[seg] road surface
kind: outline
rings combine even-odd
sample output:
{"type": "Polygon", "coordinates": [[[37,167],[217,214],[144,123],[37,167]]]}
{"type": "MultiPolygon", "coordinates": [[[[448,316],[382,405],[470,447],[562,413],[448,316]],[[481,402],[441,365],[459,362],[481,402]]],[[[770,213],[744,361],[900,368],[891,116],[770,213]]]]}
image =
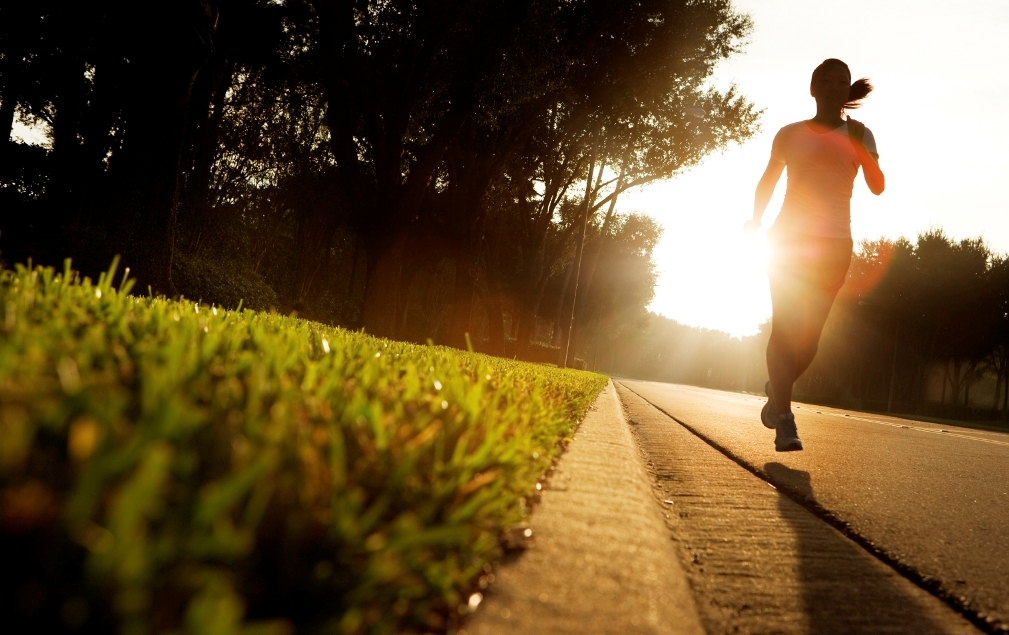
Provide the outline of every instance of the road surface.
{"type": "Polygon", "coordinates": [[[778,453],[773,450],[773,432],[761,426],[758,415],[765,398],[677,385],[621,380],[616,384],[658,488],[668,493],[669,526],[694,564],[692,584],[698,594],[712,593],[707,602],[707,630],[751,632],[968,632],[976,627],[989,633],[1009,632],[1009,435],[800,404],[794,408],[804,452],[778,453]],[[779,572],[770,570],[778,559],[792,563],[779,572]],[[778,592],[777,579],[789,581],[778,592]],[[725,590],[736,584],[735,596],[725,590]]]}

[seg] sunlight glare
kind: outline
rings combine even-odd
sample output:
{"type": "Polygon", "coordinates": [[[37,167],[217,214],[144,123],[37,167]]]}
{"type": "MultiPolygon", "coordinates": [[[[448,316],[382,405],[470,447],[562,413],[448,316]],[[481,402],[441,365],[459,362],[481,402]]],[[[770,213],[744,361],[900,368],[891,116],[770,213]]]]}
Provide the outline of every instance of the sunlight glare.
{"type": "Polygon", "coordinates": [[[1009,3],[967,2],[955,6],[938,0],[925,0],[914,5],[857,0],[847,10],[860,18],[858,30],[838,19],[830,2],[737,0],[734,5],[754,16],[755,32],[744,53],[720,65],[712,82],[724,90],[734,83],[764,111],[761,132],[741,146],[731,146],[671,181],[655,183],[620,197],[619,211],[648,213],[666,229],[654,256],[660,276],[651,310],[685,324],[726,331],[737,337],[756,332],[771,313],[765,268],[766,248],[762,233],[773,224],[785,189],[784,175],[765,214],[759,239],[750,244],[743,243],[742,224],[751,216],[754,189],[767,161],[773,136],[781,126],[810,117],[816,108],[808,93],[809,72],[824,58],[839,57],[847,61],[856,75],[869,75],[877,89],[854,115],[874,131],[887,177],[887,190],[880,198],[870,194],[859,174],[852,199],[852,229],[854,240],[911,237],[934,226],[957,238],[981,236],[998,252],[1009,251],[1009,216],[1000,212],[1008,187],[1009,160],[1005,153],[1009,129],[1000,125],[1009,75],[990,72],[1009,59],[1009,41],[1001,35],[1009,24],[1009,3]],[[943,86],[922,103],[918,98],[922,86],[943,86]],[[956,129],[956,134],[921,134],[937,125],[956,129]],[[957,161],[936,161],[936,157],[957,157],[957,161]]]}
{"type": "MultiPolygon", "coordinates": [[[[734,166],[730,157],[719,157],[720,161],[709,161],[694,169],[696,177],[656,183],[628,194],[621,206],[626,210],[640,210],[647,213],[664,226],[664,234],[654,254],[659,276],[655,297],[649,309],[684,324],[724,331],[735,337],[755,334],[770,315],[770,301],[766,275],[767,247],[763,228],[756,236],[744,237],[742,228],[752,209],[753,188],[759,175],[754,176],[746,165],[734,166]]],[[[772,202],[764,223],[765,230],[773,221],[782,194],[778,192],[772,202]]]]}

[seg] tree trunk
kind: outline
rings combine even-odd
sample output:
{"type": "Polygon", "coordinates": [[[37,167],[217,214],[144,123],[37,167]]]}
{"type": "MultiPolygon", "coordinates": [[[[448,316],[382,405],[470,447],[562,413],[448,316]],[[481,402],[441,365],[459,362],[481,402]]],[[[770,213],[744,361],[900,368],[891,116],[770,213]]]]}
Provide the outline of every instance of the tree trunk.
{"type": "MultiPolygon", "coordinates": [[[[1008,368],[1004,375],[1003,398],[1003,407],[1002,409],[1003,421],[1009,420],[1009,368],[1008,368]]],[[[1007,352],[1007,356],[1009,356],[1009,352],[1007,352]]],[[[1006,362],[1009,362],[1008,358],[1006,362]]]]}
{"type": "Polygon", "coordinates": [[[163,19],[170,21],[156,41],[146,42],[144,47],[131,62],[126,80],[132,88],[124,105],[128,125],[124,133],[122,149],[113,158],[111,179],[116,195],[111,248],[123,256],[123,264],[130,267],[143,291],[148,286],[156,293],[172,294],[176,292],[172,279],[172,267],[181,179],[181,159],[189,105],[194,81],[212,53],[212,37],[217,25],[217,16],[208,5],[199,5],[198,11],[188,4],[178,6],[163,15],[163,19]]]}
{"type": "MultiPolygon", "coordinates": [[[[50,200],[56,199],[52,209],[55,230],[66,232],[80,207],[77,187],[81,174],[79,131],[85,98],[84,65],[74,51],[67,51],[57,62],[56,80],[55,115],[52,128],[53,140],[52,162],[53,166],[48,192],[50,200]]],[[[59,235],[57,245],[62,242],[59,235]]]]}
{"type": "Polygon", "coordinates": [[[226,95],[231,86],[235,63],[221,59],[215,61],[208,74],[209,86],[211,97],[206,109],[201,113],[203,121],[195,149],[193,175],[193,182],[197,187],[199,192],[205,192],[211,180],[213,163],[216,157],[220,129],[223,119],[226,95]]]}
{"type": "Polygon", "coordinates": [[[444,304],[439,304],[440,311],[427,312],[430,307],[426,302],[431,295],[437,282],[432,285],[421,278],[419,285],[420,310],[419,315],[425,317],[423,321],[417,320],[411,321],[411,300],[415,298],[414,289],[426,264],[431,265],[430,272],[436,271],[440,259],[425,245],[417,243],[426,242],[424,238],[408,238],[398,266],[398,289],[396,294],[395,313],[397,324],[396,339],[421,343],[429,340],[439,342],[439,330],[444,326],[444,304]]]}
{"type": "Polygon", "coordinates": [[[183,117],[190,80],[174,85],[178,92],[164,98],[171,101],[172,108],[157,108],[163,116],[140,117],[141,121],[134,120],[124,144],[123,156],[118,157],[116,162],[121,168],[118,181],[120,192],[113,248],[123,255],[124,265],[129,266],[142,286],[150,285],[154,293],[175,294],[171,276],[179,195],[179,184],[183,117]]]}
{"type": "Polygon", "coordinates": [[[554,346],[562,347],[566,341],[567,327],[564,323],[563,318],[563,309],[567,299],[574,268],[573,262],[566,269],[564,280],[561,290],[558,297],[555,314],[555,323],[554,336],[551,341],[554,346]]]}
{"type": "Polygon", "coordinates": [[[962,367],[961,362],[957,360],[954,360],[952,373],[950,379],[952,393],[951,398],[951,405],[956,406],[959,404],[959,397],[962,385],[961,375],[962,367]]]}
{"type": "Polygon", "coordinates": [[[520,302],[517,307],[517,332],[514,345],[515,354],[521,359],[527,358],[531,344],[531,337],[534,329],[535,319],[534,312],[529,310],[520,302]]]}
{"type": "Polygon", "coordinates": [[[943,376],[941,398],[940,404],[943,408],[945,405],[946,388],[949,374],[948,371],[949,362],[945,361],[943,368],[943,376]]]}
{"type": "Polygon", "coordinates": [[[348,279],[346,294],[349,298],[353,298],[360,269],[359,262],[360,260],[361,240],[355,233],[354,238],[354,249],[352,255],[351,269],[348,279]]]}
{"type": "Polygon", "coordinates": [[[295,269],[298,288],[294,298],[295,308],[300,310],[313,292],[313,286],[320,270],[328,265],[330,257],[330,247],[337,230],[336,221],[327,204],[318,202],[305,209],[300,210],[298,226],[296,236],[295,269]]]}
{"type": "Polygon", "coordinates": [[[400,235],[386,245],[383,241],[374,240],[367,250],[369,265],[366,285],[362,320],[364,328],[367,332],[378,337],[395,338],[397,322],[397,302],[402,280],[402,260],[406,242],[405,236],[400,235]]]}
{"type": "Polygon", "coordinates": [[[487,314],[489,339],[488,344],[487,353],[491,355],[500,356],[505,355],[505,338],[503,308],[500,295],[495,293],[488,293],[482,299],[487,314]]]}
{"type": "Polygon", "coordinates": [[[526,359],[529,355],[541,303],[549,280],[542,280],[534,290],[516,303],[516,310],[519,318],[515,346],[516,353],[520,359],[526,359]]]}
{"type": "MultiPolygon", "coordinates": [[[[604,249],[608,232],[615,214],[615,206],[619,197],[614,195],[610,200],[607,211],[600,229],[599,237],[593,248],[584,282],[581,286],[583,297],[585,301],[582,306],[588,306],[587,301],[591,296],[591,292],[595,275],[601,255],[604,249]]],[[[622,186],[624,176],[623,171],[618,179],[617,188],[618,192],[622,186]]]]}
{"type": "Polygon", "coordinates": [[[997,415],[998,411],[998,407],[1001,395],[1002,381],[1002,376],[1005,371],[1002,367],[997,369],[996,379],[996,383],[993,400],[992,413],[993,416],[997,415]]]}
{"type": "Polygon", "coordinates": [[[197,236],[185,248],[194,253],[200,251],[200,237],[214,235],[214,228],[209,213],[211,205],[210,192],[214,162],[217,158],[221,124],[223,120],[226,94],[232,83],[235,64],[225,59],[219,54],[215,54],[204,71],[199,74],[194,90],[191,124],[186,138],[192,142],[191,173],[186,180],[184,197],[183,212],[187,216],[183,222],[192,227],[197,236]]]}
{"type": "Polygon", "coordinates": [[[974,384],[974,371],[975,367],[974,364],[970,364],[964,374],[964,408],[971,409],[971,385],[974,384]]]}
{"type": "Polygon", "coordinates": [[[455,271],[452,304],[450,310],[450,321],[447,342],[449,346],[460,349],[467,349],[466,334],[471,333],[471,319],[475,289],[475,284],[472,255],[468,249],[458,248],[455,255],[455,271]]]}
{"type": "Polygon", "coordinates": [[[13,78],[4,77],[5,82],[3,88],[3,92],[0,96],[0,130],[0,134],[3,138],[0,142],[0,162],[6,167],[6,159],[9,155],[9,147],[12,143],[11,138],[16,111],[17,99],[17,92],[13,78]]]}
{"type": "MultiPolygon", "coordinates": [[[[574,262],[574,282],[569,319],[567,319],[567,329],[566,340],[562,347],[562,360],[559,365],[564,369],[571,365],[573,353],[571,347],[575,325],[575,320],[582,263],[588,223],[591,207],[596,190],[592,188],[593,183],[595,166],[594,150],[590,159],[586,183],[586,187],[583,204],[584,208],[580,236],[574,262]]],[[[599,175],[601,178],[604,166],[600,165],[599,175]]]]}

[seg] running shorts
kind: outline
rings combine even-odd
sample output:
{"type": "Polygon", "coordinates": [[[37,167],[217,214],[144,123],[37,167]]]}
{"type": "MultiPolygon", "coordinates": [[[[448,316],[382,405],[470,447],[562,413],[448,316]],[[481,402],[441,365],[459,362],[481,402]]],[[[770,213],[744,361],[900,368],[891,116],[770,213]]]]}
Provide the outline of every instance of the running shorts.
{"type": "Polygon", "coordinates": [[[768,267],[768,275],[772,282],[779,282],[797,283],[836,293],[844,283],[852,256],[853,242],[851,238],[839,238],[818,236],[800,233],[779,227],[773,227],[767,234],[770,251],[768,267]]]}

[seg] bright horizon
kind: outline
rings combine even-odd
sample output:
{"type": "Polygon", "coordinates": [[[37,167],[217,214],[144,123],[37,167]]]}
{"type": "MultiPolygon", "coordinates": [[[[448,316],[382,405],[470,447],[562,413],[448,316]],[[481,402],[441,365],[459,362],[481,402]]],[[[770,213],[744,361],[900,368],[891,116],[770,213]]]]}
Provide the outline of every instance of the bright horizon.
{"type": "Polygon", "coordinates": [[[854,77],[869,76],[876,89],[853,115],[875,133],[888,190],[878,199],[868,192],[860,171],[852,201],[852,228],[854,240],[916,236],[929,228],[939,228],[955,239],[981,236],[996,252],[1009,252],[1009,218],[1004,212],[1004,201],[1009,200],[1009,132],[999,116],[1009,96],[1009,78],[1004,72],[1009,50],[1004,34],[1009,26],[1009,3],[981,0],[953,4],[935,0],[913,3],[858,0],[845,5],[811,0],[735,0],[735,6],[753,17],[754,31],[744,52],[719,66],[712,83],[723,88],[733,83],[763,112],[760,132],[741,146],[733,146],[672,181],[651,184],[620,198],[620,212],[646,212],[666,229],[655,255],[660,276],[651,310],[685,324],[724,331],[738,337],[754,333],[771,312],[763,262],[763,231],[774,222],[784,190],[784,175],[767,210],[759,239],[743,240],[742,225],[752,214],[753,190],[765,166],[775,132],[783,125],[812,117],[816,108],[807,88],[811,70],[825,58],[836,57],[848,63],[854,77]]]}

